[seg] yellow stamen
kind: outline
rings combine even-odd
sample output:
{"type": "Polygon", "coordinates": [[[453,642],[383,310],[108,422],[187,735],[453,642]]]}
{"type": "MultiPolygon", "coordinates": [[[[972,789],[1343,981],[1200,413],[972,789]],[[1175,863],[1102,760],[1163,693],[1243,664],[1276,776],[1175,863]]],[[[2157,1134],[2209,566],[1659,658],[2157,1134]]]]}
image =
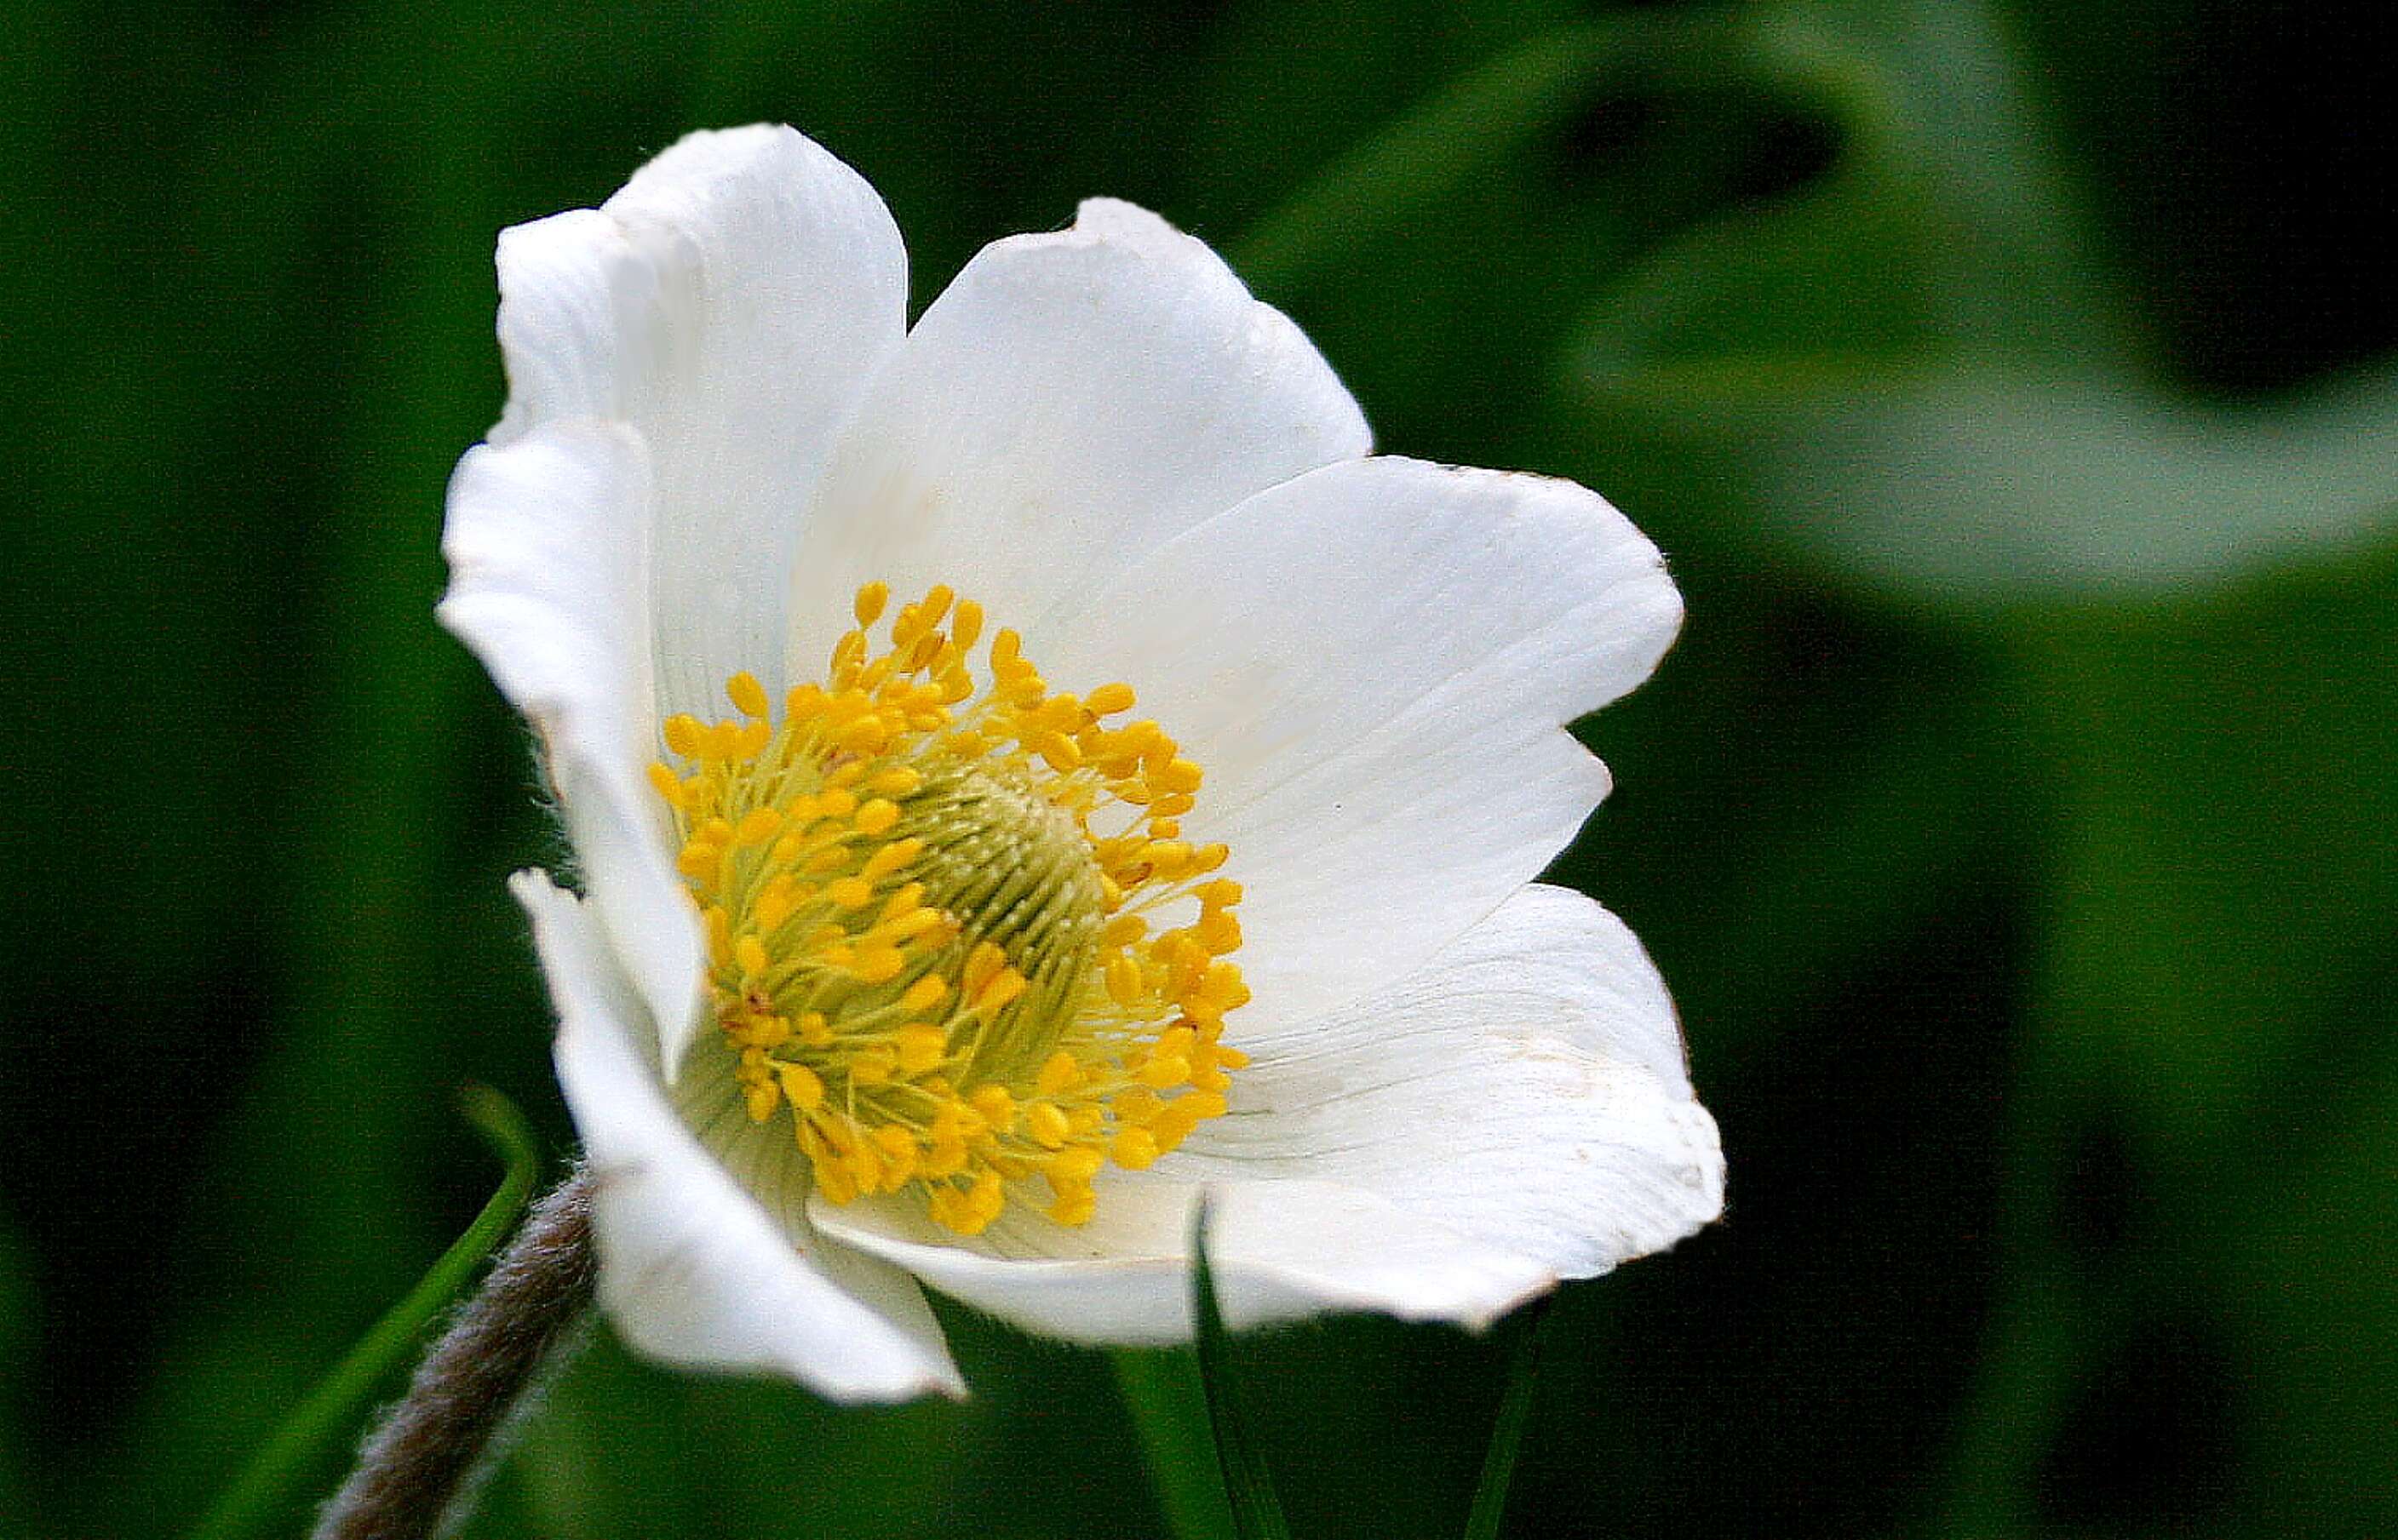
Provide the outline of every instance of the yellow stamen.
{"type": "Polygon", "coordinates": [[[648,772],[679,833],[676,864],[703,916],[717,1015],[744,1111],[759,1124],[783,1116],[828,1201],[912,1192],[936,1222],[962,1235],[980,1234],[1017,1201],[1064,1225],[1087,1223],[1103,1199],[1102,1171],[1148,1167],[1228,1107],[1224,1091],[1246,1057],[1220,1041],[1222,1018],[1249,997],[1237,968],[1239,884],[1215,877],[1230,851],[1183,837],[1205,772],[1155,721],[1104,725],[1137,703],[1129,684],[1103,682],[1082,696],[1052,689],[1012,629],[999,628],[974,666],[985,612],[944,585],[891,610],[887,585],[862,587],[823,677],[788,690],[777,719],[763,683],[745,671],[724,682],[734,718],[667,717],[659,731],[671,758],[648,772]]]}

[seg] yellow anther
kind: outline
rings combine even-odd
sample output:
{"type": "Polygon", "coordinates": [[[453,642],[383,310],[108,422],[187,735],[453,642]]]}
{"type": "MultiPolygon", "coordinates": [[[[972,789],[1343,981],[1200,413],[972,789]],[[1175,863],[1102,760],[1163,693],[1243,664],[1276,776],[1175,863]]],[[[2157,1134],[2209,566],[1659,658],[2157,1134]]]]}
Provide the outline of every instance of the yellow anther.
{"type": "Polygon", "coordinates": [[[726,682],[726,694],[734,707],[748,716],[762,719],[770,715],[768,699],[761,684],[753,674],[745,671],[734,674],[726,682]]]}
{"type": "Polygon", "coordinates": [[[991,1130],[1004,1133],[1013,1130],[1017,1118],[1017,1109],[1014,1098],[1004,1087],[997,1085],[986,1085],[977,1088],[969,1097],[969,1103],[984,1118],[991,1130]]]}
{"type": "Polygon", "coordinates": [[[986,985],[1006,969],[1006,957],[1001,948],[990,942],[978,943],[967,959],[962,974],[962,988],[970,996],[979,995],[986,985]]]}
{"type": "Polygon", "coordinates": [[[684,758],[694,758],[700,755],[705,740],[705,730],[695,717],[683,714],[677,714],[667,718],[662,725],[662,734],[669,750],[684,758]]]}
{"type": "Polygon", "coordinates": [[[936,1109],[929,1129],[930,1135],[935,1141],[977,1138],[988,1131],[988,1125],[979,1113],[963,1102],[952,1100],[940,1104],[936,1109]]]}
{"type": "Polygon", "coordinates": [[[878,581],[862,585],[856,592],[854,602],[853,610],[857,624],[861,627],[870,626],[881,617],[888,602],[891,592],[887,583],[878,581]]]}
{"type": "Polygon", "coordinates": [[[1044,1096],[1058,1096],[1080,1083],[1084,1078],[1080,1063],[1071,1051],[1062,1049],[1053,1052],[1044,1064],[1035,1079],[1035,1089],[1044,1096]]]}
{"type": "Polygon", "coordinates": [[[899,766],[885,770],[875,775],[869,784],[869,789],[882,796],[889,797],[905,797],[917,790],[923,783],[923,773],[911,766],[899,766]]]}
{"type": "Polygon", "coordinates": [[[1202,884],[1192,890],[1193,896],[1197,898],[1205,909],[1210,910],[1230,907],[1240,903],[1244,895],[1242,885],[1230,879],[1217,878],[1202,884]]]}
{"type": "Polygon", "coordinates": [[[898,821],[900,810],[896,804],[887,799],[878,797],[861,805],[851,820],[861,832],[873,836],[878,836],[888,831],[898,821]]]}
{"type": "Polygon", "coordinates": [[[986,1016],[993,1015],[1024,993],[1029,984],[1025,976],[1008,968],[976,993],[973,1008],[986,1016]]]}
{"type": "Polygon", "coordinates": [[[1169,876],[1187,867],[1193,857],[1192,846],[1179,840],[1151,840],[1142,846],[1137,856],[1138,861],[1148,865],[1158,874],[1169,876]]]}
{"type": "Polygon", "coordinates": [[[858,797],[844,785],[830,785],[817,797],[817,807],[820,817],[845,819],[855,812],[858,805],[858,797]]]}
{"type": "Polygon", "coordinates": [[[938,1180],[954,1174],[963,1169],[969,1158],[969,1152],[963,1138],[953,1135],[931,1137],[924,1146],[921,1168],[922,1174],[928,1179],[938,1180]]]}
{"type": "Polygon", "coordinates": [[[802,1114],[814,1112],[823,1104],[826,1089],[819,1076],[806,1065],[795,1063],[782,1062],[776,1065],[776,1072],[783,1095],[802,1114]]]}
{"type": "Polygon", "coordinates": [[[685,795],[682,783],[675,771],[662,762],[653,761],[646,768],[646,774],[652,785],[669,806],[680,810],[685,807],[685,795]]]}
{"type": "Polygon", "coordinates": [[[1202,998],[1219,1011],[1228,1011],[1246,1002],[1250,996],[1236,965],[1219,961],[1208,967],[1202,987],[1202,998]]]}
{"type": "Polygon", "coordinates": [[[919,1161],[919,1150],[904,1129],[895,1126],[886,1126],[877,1132],[876,1141],[882,1161],[882,1191],[898,1191],[915,1175],[919,1161]],[[898,1135],[905,1143],[897,1143],[883,1136],[898,1135]]]}
{"type": "Polygon", "coordinates": [[[910,1075],[922,1075],[940,1065],[948,1056],[947,1034],[928,1024],[913,1024],[901,1029],[897,1036],[898,1068],[910,1075]]]}
{"type": "Polygon", "coordinates": [[[745,977],[752,979],[763,976],[767,971],[769,961],[765,949],[755,935],[742,935],[735,943],[734,955],[745,977]]]}
{"type": "Polygon", "coordinates": [[[900,1008],[911,1015],[928,1011],[947,997],[950,987],[946,980],[936,974],[928,974],[913,983],[901,998],[900,1008]]]}
{"type": "Polygon", "coordinates": [[[1149,1130],[1138,1128],[1126,1128],[1116,1134],[1111,1145],[1111,1155],[1116,1163],[1131,1170],[1145,1169],[1158,1158],[1160,1152],[1156,1139],[1149,1130]]]}
{"type": "Polygon", "coordinates": [[[773,837],[782,827],[783,820],[782,814],[773,808],[759,808],[746,814],[734,829],[733,843],[738,846],[752,846],[764,843],[773,837]]]}
{"type": "Polygon", "coordinates": [[[1117,682],[1103,685],[1093,690],[1084,699],[1084,703],[1092,714],[1098,716],[1113,715],[1129,709],[1136,703],[1137,696],[1130,685],[1117,682]]]}
{"type": "Polygon", "coordinates": [[[971,649],[979,636],[984,620],[984,612],[981,605],[971,599],[961,599],[957,603],[950,629],[953,645],[962,651],[971,649]]]}
{"type": "Polygon", "coordinates": [[[790,1035],[790,1024],[785,1018],[770,1014],[750,1018],[736,1027],[729,1022],[727,1031],[744,1046],[771,1049],[788,1040],[790,1035]]]}
{"type": "Polygon", "coordinates": [[[1046,730],[1038,734],[1031,745],[1052,768],[1063,774],[1079,768],[1082,760],[1081,751],[1074,740],[1058,730],[1046,730]]]}
{"type": "Polygon", "coordinates": [[[824,891],[828,900],[842,909],[852,910],[862,907],[872,901],[874,891],[872,884],[862,877],[853,877],[837,880],[828,885],[824,891]]]}
{"type": "Polygon", "coordinates": [[[923,851],[924,844],[923,840],[911,837],[888,844],[877,850],[861,867],[860,872],[868,880],[879,882],[882,878],[895,874],[915,860],[923,851]]]}
{"type": "Polygon", "coordinates": [[[851,970],[861,979],[869,984],[884,983],[896,977],[905,966],[905,956],[895,946],[861,946],[851,970]]]}
{"type": "Polygon", "coordinates": [[[1120,1005],[1130,1006],[1138,1002],[1144,991],[1144,984],[1139,965],[1130,957],[1119,952],[1110,957],[1105,966],[1105,983],[1109,997],[1120,1005]]]}
{"type": "Polygon", "coordinates": [[[1191,1092],[1168,1105],[1149,1127],[1161,1153],[1170,1152],[1179,1146],[1204,1117],[1198,1104],[1208,1092],[1191,1092]]]}
{"type": "Polygon", "coordinates": [[[1155,1090],[1167,1090],[1183,1084],[1189,1079],[1190,1065],[1188,1060],[1176,1055],[1152,1055],[1142,1065],[1138,1073],[1139,1082],[1155,1090]]]}
{"type": "Polygon", "coordinates": [[[881,928],[892,943],[900,944],[950,928],[952,923],[941,911],[925,908],[918,908],[882,922],[881,928]]]}
{"type": "Polygon", "coordinates": [[[1238,949],[1242,942],[1242,931],[1238,921],[1232,914],[1219,910],[1205,912],[1196,927],[1201,943],[1219,957],[1238,949]]]}
{"type": "Polygon", "coordinates": [[[1100,943],[1102,946],[1121,947],[1130,945],[1141,940],[1148,932],[1148,921],[1142,916],[1128,914],[1119,916],[1109,921],[1100,933],[1100,943]]]}
{"type": "Polygon", "coordinates": [[[869,716],[857,718],[840,730],[834,742],[844,752],[865,755],[879,754],[889,743],[892,735],[887,726],[879,716],[869,716]]]}
{"type": "Polygon", "coordinates": [[[1044,1148],[1054,1150],[1063,1146],[1071,1133],[1071,1123],[1064,1111],[1050,1102],[1035,1102],[1025,1109],[1024,1121],[1026,1132],[1034,1141],[1044,1148]]]}
{"type": "Polygon", "coordinates": [[[877,1086],[886,1083],[898,1064],[898,1054],[896,1050],[882,1045],[871,1045],[859,1050],[851,1057],[848,1066],[849,1076],[853,1083],[863,1086],[877,1086]]]}

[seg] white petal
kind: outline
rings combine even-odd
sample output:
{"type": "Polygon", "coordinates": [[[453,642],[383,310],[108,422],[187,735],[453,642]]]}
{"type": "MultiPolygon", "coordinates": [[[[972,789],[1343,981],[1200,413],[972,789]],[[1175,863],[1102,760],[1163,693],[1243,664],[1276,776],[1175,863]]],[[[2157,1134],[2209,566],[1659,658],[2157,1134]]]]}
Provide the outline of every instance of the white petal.
{"type": "Polygon", "coordinates": [[[638,986],[652,1019],[670,1024],[686,1039],[694,1021],[701,977],[701,943],[690,903],[669,862],[661,809],[640,776],[654,730],[646,642],[650,472],[640,436],[621,423],[578,419],[551,422],[467,452],[451,480],[442,547],[452,579],[437,614],[481,658],[500,689],[536,728],[585,884],[624,970],[638,986]]]}
{"type": "Polygon", "coordinates": [[[1258,996],[1235,1029],[1304,1019],[1409,971],[1538,873],[1571,838],[1608,789],[1606,770],[1562,729],[1646,678],[1679,627],[1681,602],[1652,543],[1594,492],[1562,480],[1382,458],[1333,465],[1267,490],[1164,546],[1092,594],[1083,612],[1041,641],[1037,660],[1064,690],[1123,677],[1207,774],[1190,832],[1231,844],[1229,874],[1247,885],[1241,964],[1258,996]]]}
{"type": "Polygon", "coordinates": [[[1008,238],[984,248],[924,314],[845,435],[802,542],[792,604],[792,672],[819,670],[860,583],[882,578],[904,597],[946,582],[985,604],[994,622],[1037,634],[1048,610],[1084,602],[1088,580],[1257,491],[1313,467],[1366,453],[1370,439],[1354,402],[1295,325],[1250,295],[1206,246],[1129,204],[1093,199],[1069,231],[1008,238]]]}
{"type": "MultiPolygon", "coordinates": [[[[908,1268],[933,1287],[1033,1333],[1089,1343],[1131,1345],[1181,1342],[1192,1336],[1188,1241],[1199,1185],[1124,1177],[1102,1178],[1099,1212],[1088,1225],[1069,1229],[1014,1207],[985,1234],[965,1242],[936,1228],[906,1199],[880,1199],[836,1208],[818,1198],[810,1212],[825,1234],[908,1268]]],[[[1306,1181],[1218,1185],[1208,1248],[1223,1317],[1236,1330],[1336,1311],[1374,1311],[1405,1319],[1451,1321],[1479,1328],[1556,1281],[1539,1264],[1448,1231],[1364,1190],[1306,1181]]]]}
{"type": "Polygon", "coordinates": [[[932,1392],[963,1394],[962,1384],[919,1289],[905,1274],[869,1258],[840,1252],[799,1225],[781,1223],[707,1152],[669,1107],[644,1049],[651,1037],[633,1024],[640,1008],[615,979],[610,957],[579,903],[533,872],[511,883],[531,918],[560,1021],[556,1054],[560,1079],[590,1161],[601,1304],[626,1341],[645,1353],[685,1365],[783,1373],[839,1400],[892,1400],[932,1392]]]}
{"type": "Polygon", "coordinates": [[[1205,1124],[1155,1171],[1182,1180],[1235,1181],[1300,1177],[1364,1189],[1480,1245],[1534,1259],[1562,1277],[1583,1278],[1670,1245],[1720,1214],[1724,1171],[1716,1125],[1691,1094],[1674,1011],[1653,967],[1626,926],[1579,892],[1538,885],[1526,889],[1413,975],[1330,1017],[1250,1042],[1253,1064],[1233,1076],[1230,1115],[1205,1124]]]}
{"type": "Polygon", "coordinates": [[[648,164],[600,210],[579,210],[511,229],[500,240],[501,332],[512,397],[492,441],[503,442],[560,414],[608,417],[632,423],[650,444],[656,481],[653,593],[661,709],[722,715],[721,683],[743,668],[779,687],[788,574],[800,523],[841,424],[858,400],[867,378],[903,336],[906,301],[905,248],[885,208],[868,183],[829,153],[787,127],[758,127],[690,135],[648,164]]]}

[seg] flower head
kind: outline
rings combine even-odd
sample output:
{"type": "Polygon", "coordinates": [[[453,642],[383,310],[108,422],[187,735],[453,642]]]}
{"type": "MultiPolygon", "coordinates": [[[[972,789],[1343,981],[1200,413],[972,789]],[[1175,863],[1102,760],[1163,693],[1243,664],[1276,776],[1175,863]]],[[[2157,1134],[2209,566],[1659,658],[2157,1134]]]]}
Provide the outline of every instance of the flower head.
{"type": "Polygon", "coordinates": [[[792,129],[760,127],[684,139],[606,203],[506,231],[499,253],[508,408],[451,483],[443,615],[538,730],[585,893],[519,877],[558,1012],[560,1080],[594,1165],[602,1303],[633,1345],[677,1362],[784,1372],[838,1398],[890,1399],[959,1385],[918,1280],[1032,1331],[1097,1343],[1185,1337],[1188,1216],[1201,1190],[1216,1193],[1213,1258],[1234,1325],[1346,1307],[1480,1323],[1546,1286],[1670,1244],[1718,1212],[1722,1163],[1662,984],[1629,931],[1586,898],[1531,881],[1607,792],[1607,771],[1563,728],[1645,678],[1679,625],[1680,603],[1654,548],[1599,498],[1571,483],[1373,456],[1358,408],[1306,339],[1196,241],[1132,206],[1094,199],[1069,230],[994,243],[908,328],[903,248],[882,202],[856,174],[792,129]]]}

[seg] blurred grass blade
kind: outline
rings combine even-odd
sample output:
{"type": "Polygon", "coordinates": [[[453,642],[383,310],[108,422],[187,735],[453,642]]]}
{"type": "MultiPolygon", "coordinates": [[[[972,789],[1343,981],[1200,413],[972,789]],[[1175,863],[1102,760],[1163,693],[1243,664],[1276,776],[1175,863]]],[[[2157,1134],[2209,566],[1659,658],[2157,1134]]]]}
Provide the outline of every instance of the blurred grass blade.
{"type": "Polygon", "coordinates": [[[1529,1423],[1543,1344],[1553,1314],[1554,1294],[1538,1300],[1527,1308],[1511,1365],[1509,1378],[1480,1475],[1465,1531],[1465,1540],[1496,1540],[1524,1431],[1529,1423]]]}
{"type": "Polygon", "coordinates": [[[1289,1531],[1260,1453],[1241,1421],[1230,1357],[1229,1335],[1221,1321],[1206,1245],[1211,1214],[1209,1199],[1203,1194],[1192,1226],[1192,1305],[1200,1373],[1225,1489],[1239,1540],[1289,1540],[1289,1531]]]}
{"type": "Polygon", "coordinates": [[[516,1226],[532,1195],[540,1166],[535,1140],[519,1109],[494,1090],[474,1085],[461,1093],[461,1110],[506,1165],[501,1185],[474,1221],[409,1292],[369,1330],[299,1403],[191,1534],[193,1540],[234,1540],[260,1533],[285,1516],[300,1484],[311,1477],[321,1455],[339,1440],[353,1436],[368,1402],[408,1361],[420,1346],[425,1328],[465,1287],[477,1268],[516,1226]]]}
{"type": "Polygon", "coordinates": [[[1175,1540],[1231,1540],[1236,1533],[1223,1487],[1215,1472],[1206,1396],[1196,1359],[1188,1349],[1126,1349],[1111,1354],[1120,1391],[1132,1415],[1161,1508],[1175,1540]]]}

